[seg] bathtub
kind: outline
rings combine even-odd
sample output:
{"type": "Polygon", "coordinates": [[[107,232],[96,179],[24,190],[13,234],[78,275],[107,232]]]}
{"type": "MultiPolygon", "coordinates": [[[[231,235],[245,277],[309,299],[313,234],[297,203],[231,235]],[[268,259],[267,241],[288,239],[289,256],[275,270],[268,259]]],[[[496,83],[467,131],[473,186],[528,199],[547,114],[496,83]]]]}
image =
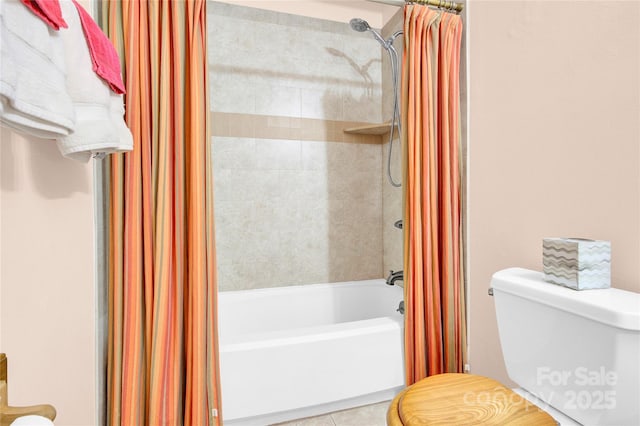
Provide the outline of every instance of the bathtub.
{"type": "Polygon", "coordinates": [[[219,329],[222,405],[222,414],[225,425],[261,425],[290,420],[387,400],[396,395],[404,386],[403,341],[403,316],[396,310],[403,297],[402,288],[386,285],[383,279],[297,286],[241,291],[219,292],[219,329]]]}

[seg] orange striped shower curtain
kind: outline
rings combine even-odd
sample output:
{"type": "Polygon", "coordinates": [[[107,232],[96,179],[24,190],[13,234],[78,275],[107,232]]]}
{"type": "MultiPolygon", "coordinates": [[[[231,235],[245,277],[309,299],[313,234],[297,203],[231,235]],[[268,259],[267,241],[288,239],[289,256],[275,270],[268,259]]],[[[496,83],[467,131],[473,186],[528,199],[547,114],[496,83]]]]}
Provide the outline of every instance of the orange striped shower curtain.
{"type": "Polygon", "coordinates": [[[402,99],[404,182],[404,256],[405,300],[405,360],[407,386],[432,374],[464,371],[466,353],[465,295],[461,243],[461,187],[459,70],[462,24],[460,16],[419,5],[406,5],[404,24],[403,86],[402,99]]]}
{"type": "Polygon", "coordinates": [[[206,45],[206,0],[171,1],[167,0],[102,1],[102,26],[120,53],[126,86],[126,120],[134,138],[134,152],[112,156],[107,169],[109,231],[108,312],[107,421],[108,425],[218,425],[220,405],[216,321],[216,284],[210,156],[206,45]]]}

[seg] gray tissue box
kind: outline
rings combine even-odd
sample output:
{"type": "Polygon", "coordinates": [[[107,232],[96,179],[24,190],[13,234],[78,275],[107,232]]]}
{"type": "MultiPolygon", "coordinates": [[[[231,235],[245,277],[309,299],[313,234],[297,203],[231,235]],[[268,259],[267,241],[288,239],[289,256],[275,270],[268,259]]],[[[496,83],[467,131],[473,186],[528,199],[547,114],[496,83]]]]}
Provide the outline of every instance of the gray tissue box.
{"type": "Polygon", "coordinates": [[[611,242],[576,238],[544,238],[543,243],[543,265],[544,279],[549,282],[577,290],[610,288],[611,242]]]}

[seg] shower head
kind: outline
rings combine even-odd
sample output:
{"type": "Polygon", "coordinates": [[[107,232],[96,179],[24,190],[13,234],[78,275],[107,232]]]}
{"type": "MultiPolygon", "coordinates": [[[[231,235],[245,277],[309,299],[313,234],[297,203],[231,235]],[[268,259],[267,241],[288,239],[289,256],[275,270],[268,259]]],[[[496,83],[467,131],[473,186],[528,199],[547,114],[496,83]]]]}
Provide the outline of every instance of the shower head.
{"type": "Polygon", "coordinates": [[[364,20],[359,18],[354,18],[350,20],[350,27],[354,30],[358,32],[364,32],[371,29],[371,28],[367,21],[364,20]]]}
{"type": "Polygon", "coordinates": [[[390,43],[384,40],[384,38],[375,30],[371,28],[367,21],[359,18],[354,18],[350,20],[350,27],[354,30],[358,32],[362,32],[369,31],[373,34],[374,38],[387,50],[389,49],[390,43]]]}

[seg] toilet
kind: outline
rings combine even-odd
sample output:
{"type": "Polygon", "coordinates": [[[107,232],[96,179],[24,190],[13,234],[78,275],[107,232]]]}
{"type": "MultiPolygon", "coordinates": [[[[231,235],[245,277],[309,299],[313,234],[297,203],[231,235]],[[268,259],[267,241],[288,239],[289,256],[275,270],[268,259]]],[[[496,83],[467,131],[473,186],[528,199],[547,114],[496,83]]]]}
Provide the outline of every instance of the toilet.
{"type": "Polygon", "coordinates": [[[501,347],[508,375],[520,387],[512,390],[489,378],[470,374],[444,374],[428,377],[403,390],[391,403],[387,415],[388,425],[435,424],[602,425],[620,426],[640,424],[640,294],[612,288],[595,290],[577,291],[545,282],[542,273],[519,268],[511,268],[494,273],[489,291],[494,297],[501,347]]]}

